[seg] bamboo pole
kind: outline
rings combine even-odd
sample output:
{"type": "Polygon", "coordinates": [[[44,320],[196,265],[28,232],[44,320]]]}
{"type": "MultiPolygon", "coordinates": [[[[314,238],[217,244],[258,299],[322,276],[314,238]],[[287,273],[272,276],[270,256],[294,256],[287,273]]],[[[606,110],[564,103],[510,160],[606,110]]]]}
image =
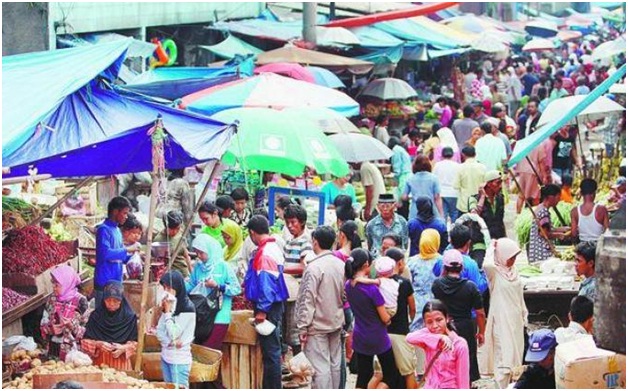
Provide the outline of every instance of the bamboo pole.
{"type": "MultiPolygon", "coordinates": [[[[159,169],[158,161],[164,157],[155,156],[155,146],[153,146],[152,155],[153,169],[151,175],[152,180],[149,217],[149,228],[147,232],[147,252],[145,256],[141,300],[139,319],[138,338],[138,345],[135,364],[135,371],[139,373],[141,371],[142,355],[145,342],[147,302],[150,276],[151,256],[151,251],[153,235],[153,229],[157,204],[159,188],[159,169]]],[[[158,118],[155,125],[158,133],[161,127],[161,118],[158,118]]]]}
{"type": "Polygon", "coordinates": [[[198,212],[202,203],[203,203],[210,186],[218,171],[218,160],[215,160],[207,164],[213,164],[212,171],[208,180],[204,187],[202,192],[199,198],[196,202],[193,213],[192,218],[186,222],[183,232],[172,253],[171,254],[168,264],[168,268],[170,269],[187,236],[191,228],[194,217],[198,212]]]}
{"type": "MultiPolygon", "coordinates": [[[[534,220],[539,230],[540,235],[546,240],[550,247],[551,252],[556,256],[560,258],[560,254],[557,251],[553,243],[545,233],[540,224],[540,222],[533,208],[530,204],[527,199],[524,198],[524,202],[526,206],[531,212],[534,220]]],[[[513,171],[510,168],[508,171],[515,183],[520,193],[523,194],[523,191],[513,171]]]]}
{"type": "Polygon", "coordinates": [[[36,225],[44,219],[48,215],[61,205],[74,194],[74,192],[91,183],[95,178],[94,176],[89,176],[76,184],[73,190],[68,192],[62,197],[53,205],[39,216],[31,221],[28,225],[36,225]]]}

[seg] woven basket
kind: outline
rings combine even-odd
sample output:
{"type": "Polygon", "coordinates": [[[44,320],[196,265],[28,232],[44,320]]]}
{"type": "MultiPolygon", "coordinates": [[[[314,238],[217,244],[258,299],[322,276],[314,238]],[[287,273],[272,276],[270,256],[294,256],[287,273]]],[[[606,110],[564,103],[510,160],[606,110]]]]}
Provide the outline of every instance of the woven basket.
{"type": "MultiPolygon", "coordinates": [[[[191,349],[193,360],[192,366],[190,372],[189,379],[189,383],[210,382],[217,380],[219,373],[222,357],[222,352],[205,347],[200,345],[192,344],[191,349]]],[[[153,381],[163,381],[163,376],[161,369],[161,356],[160,352],[161,348],[160,344],[155,335],[146,335],[145,340],[144,352],[142,354],[142,371],[146,380],[153,381]]]]}

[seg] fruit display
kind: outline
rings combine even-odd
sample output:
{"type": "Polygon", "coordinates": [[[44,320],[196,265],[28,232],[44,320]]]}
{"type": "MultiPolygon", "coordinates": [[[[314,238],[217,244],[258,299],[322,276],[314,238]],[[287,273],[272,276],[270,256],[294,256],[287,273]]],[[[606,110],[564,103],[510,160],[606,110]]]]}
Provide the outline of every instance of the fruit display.
{"type": "Polygon", "coordinates": [[[63,224],[59,222],[52,225],[46,232],[51,236],[53,240],[58,241],[69,241],[73,240],[72,233],[68,232],[63,224]]]}

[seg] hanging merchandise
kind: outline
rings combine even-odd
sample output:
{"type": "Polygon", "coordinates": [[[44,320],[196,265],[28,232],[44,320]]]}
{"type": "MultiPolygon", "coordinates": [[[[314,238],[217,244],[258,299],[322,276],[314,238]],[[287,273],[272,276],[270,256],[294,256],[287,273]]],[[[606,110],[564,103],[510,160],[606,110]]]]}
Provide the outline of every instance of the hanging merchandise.
{"type": "Polygon", "coordinates": [[[150,57],[150,65],[151,69],[158,68],[156,67],[170,66],[174,65],[178,57],[178,50],[175,42],[171,39],[167,39],[162,42],[156,38],[154,38],[150,41],[157,46],[154,53],[155,53],[156,57],[150,57]]]}

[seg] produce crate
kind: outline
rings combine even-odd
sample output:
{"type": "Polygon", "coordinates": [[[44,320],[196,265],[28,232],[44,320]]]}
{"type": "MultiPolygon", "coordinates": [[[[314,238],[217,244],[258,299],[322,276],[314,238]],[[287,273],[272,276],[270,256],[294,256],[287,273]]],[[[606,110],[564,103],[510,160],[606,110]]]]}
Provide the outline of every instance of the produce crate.
{"type": "Polygon", "coordinates": [[[226,388],[235,389],[262,389],[263,371],[262,353],[255,329],[249,322],[249,318],[253,318],[253,311],[249,310],[242,310],[240,311],[232,311],[232,319],[227,333],[224,340],[222,349],[223,355],[221,369],[222,379],[222,383],[226,388]]]}
{"type": "Polygon", "coordinates": [[[74,268],[80,274],[80,270],[79,257],[74,257],[68,260],[50,268],[37,276],[33,276],[25,273],[4,273],[2,276],[2,286],[11,288],[16,291],[31,295],[41,294],[46,295],[52,293],[52,281],[51,274],[53,269],[64,263],[74,268]]]}
{"type": "Polygon", "coordinates": [[[33,389],[50,389],[58,382],[70,380],[75,381],[81,384],[88,382],[104,382],[103,372],[99,372],[95,373],[78,373],[56,374],[33,374],[33,389]]]}
{"type": "Polygon", "coordinates": [[[7,322],[3,320],[2,325],[2,337],[5,338],[17,335],[23,335],[23,327],[22,320],[23,319],[19,318],[11,322],[7,322]]]}

